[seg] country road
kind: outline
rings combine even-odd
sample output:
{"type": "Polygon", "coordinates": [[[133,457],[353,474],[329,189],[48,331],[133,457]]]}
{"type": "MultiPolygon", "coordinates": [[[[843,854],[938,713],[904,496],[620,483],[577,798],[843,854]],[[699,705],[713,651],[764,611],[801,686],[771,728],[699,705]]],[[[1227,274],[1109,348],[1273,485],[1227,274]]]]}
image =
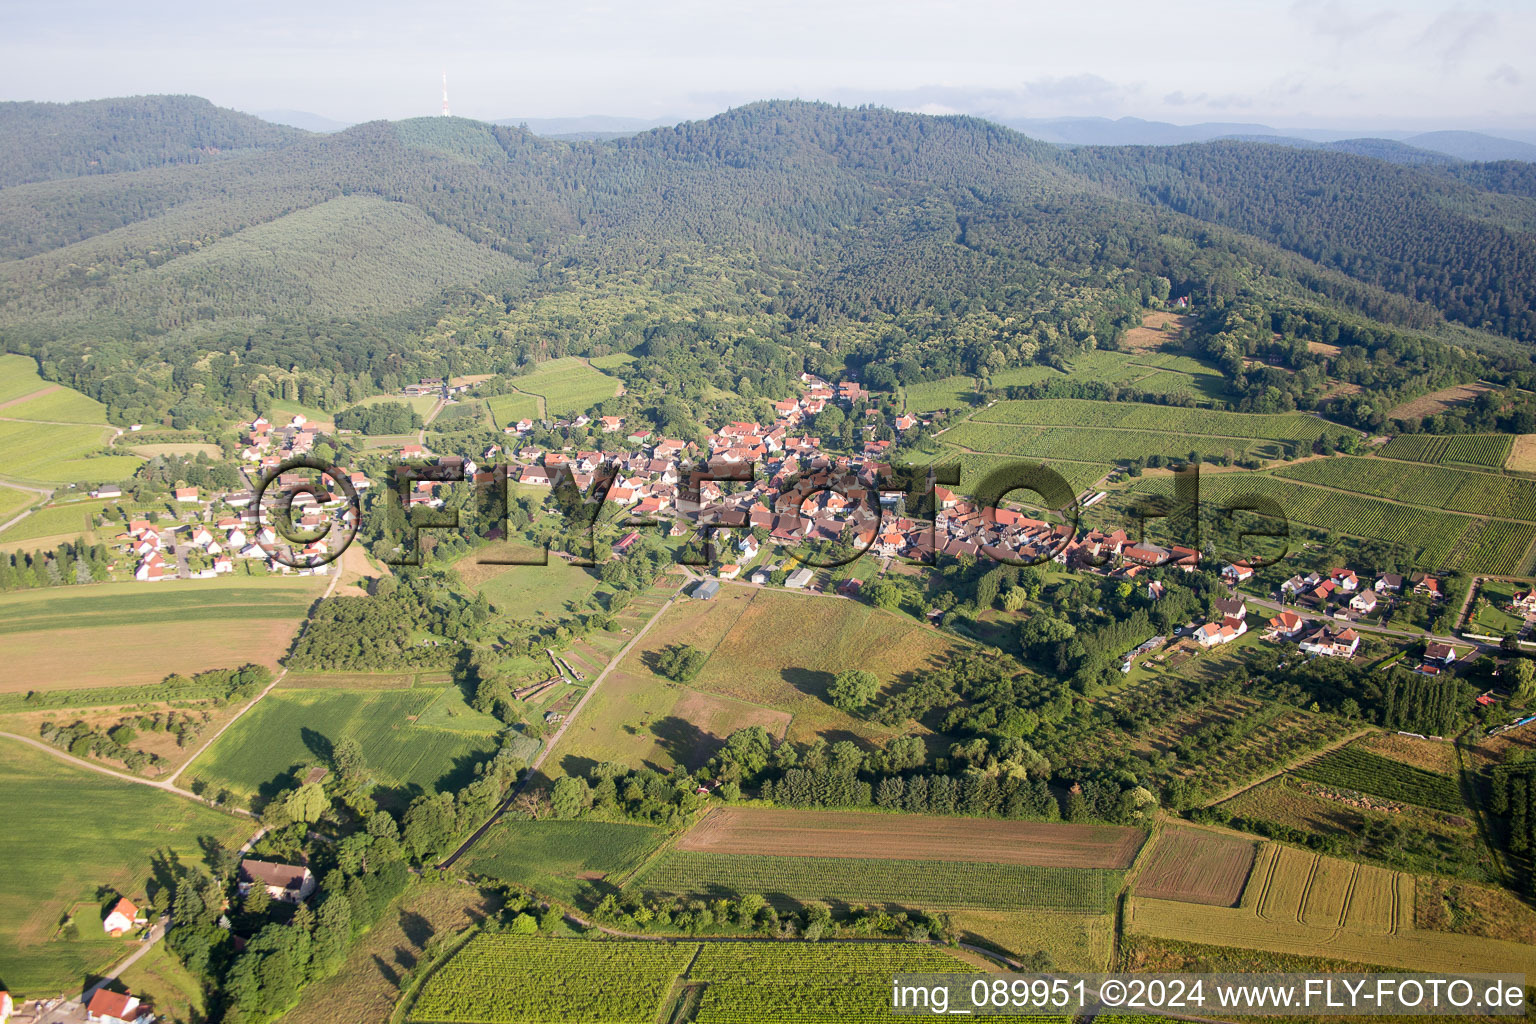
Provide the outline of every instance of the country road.
{"type": "MultiPolygon", "coordinates": [[[[1471,646],[1483,651],[1500,651],[1499,645],[1465,638],[1433,635],[1419,630],[1404,630],[1350,621],[1349,626],[1355,630],[1405,638],[1431,640],[1455,646],[1471,646]]],[[[1331,616],[1307,611],[1271,599],[1242,595],[1246,600],[1255,605],[1277,611],[1290,611],[1305,620],[1334,623],[1341,622],[1331,616]]]]}
{"type": "Polygon", "coordinates": [[[671,596],[614,656],[596,677],[529,766],[522,783],[516,785],[490,817],[455,850],[436,866],[440,869],[450,868],[497,822],[542,766],[579,713],[607,676],[645,635],[666,610],[678,599],[680,591],[671,596]]]}

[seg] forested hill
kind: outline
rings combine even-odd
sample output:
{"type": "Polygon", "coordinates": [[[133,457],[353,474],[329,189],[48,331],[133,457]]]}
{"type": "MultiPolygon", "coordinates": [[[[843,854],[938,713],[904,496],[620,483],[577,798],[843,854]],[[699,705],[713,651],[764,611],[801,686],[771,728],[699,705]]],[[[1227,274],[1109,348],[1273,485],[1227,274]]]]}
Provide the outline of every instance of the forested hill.
{"type": "MultiPolygon", "coordinates": [[[[1391,343],[1402,380],[1421,369],[1423,346],[1392,343],[1397,331],[1437,333],[1464,345],[1500,348],[1496,336],[1448,332],[1446,320],[1522,341],[1535,340],[1531,178],[1514,165],[1405,168],[1354,155],[1234,142],[1164,149],[1060,150],[986,121],[794,102],[757,103],[702,121],[601,142],[566,142],[457,117],[369,123],[324,136],[283,129],[191,99],[161,97],[65,106],[11,104],[0,118],[0,150],[13,162],[0,189],[0,346],[38,356],[45,373],[101,398],[118,417],[150,418],[173,408],[187,420],[293,388],[324,408],[395,386],[413,373],[504,372],[549,356],[635,351],[650,355],[633,369],[675,382],[704,373],[769,395],[802,366],[847,362],[913,381],[1069,358],[1137,324],[1149,294],[1190,294],[1207,309],[1256,302],[1311,317],[1344,318],[1368,350],[1391,343]],[[577,314],[544,300],[569,293],[605,297],[577,314]]],[[[1531,369],[1507,344],[1501,373],[1531,369]]],[[[1230,354],[1234,333],[1211,343],[1230,354]]]]}
{"type": "Polygon", "coordinates": [[[22,183],[200,162],[286,145],[306,133],[221,107],[194,96],[142,96],[64,104],[0,101],[0,187],[22,183]]]}

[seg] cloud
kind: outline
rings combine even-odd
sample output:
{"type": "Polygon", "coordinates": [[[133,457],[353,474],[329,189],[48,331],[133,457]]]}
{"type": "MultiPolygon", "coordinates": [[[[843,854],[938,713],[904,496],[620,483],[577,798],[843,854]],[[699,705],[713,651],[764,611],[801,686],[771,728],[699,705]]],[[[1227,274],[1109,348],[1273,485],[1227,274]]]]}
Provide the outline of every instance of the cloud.
{"type": "Polygon", "coordinates": [[[1291,7],[1291,14],[1319,36],[1330,38],[1338,45],[1356,42],[1365,37],[1377,35],[1399,19],[1400,15],[1389,7],[1351,14],[1338,0],[1297,0],[1291,7]]]}
{"type": "Polygon", "coordinates": [[[1487,37],[1496,35],[1499,25],[1498,19],[1488,11],[1469,11],[1458,8],[1443,13],[1434,19],[1417,40],[1417,45],[1436,55],[1444,68],[1449,68],[1461,62],[1475,44],[1487,37]]]}
{"type": "Polygon", "coordinates": [[[1516,87],[1522,84],[1523,80],[1521,74],[1510,64],[1504,63],[1488,75],[1488,82],[1495,84],[1503,84],[1516,87]]]}

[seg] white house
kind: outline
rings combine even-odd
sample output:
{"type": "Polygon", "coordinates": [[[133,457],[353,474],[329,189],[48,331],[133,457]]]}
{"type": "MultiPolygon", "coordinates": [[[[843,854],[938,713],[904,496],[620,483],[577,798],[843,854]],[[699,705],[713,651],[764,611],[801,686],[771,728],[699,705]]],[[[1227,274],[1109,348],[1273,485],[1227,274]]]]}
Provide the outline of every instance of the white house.
{"type": "Polygon", "coordinates": [[[137,906],[125,898],[120,898],[112,907],[103,921],[103,929],[109,935],[117,937],[127,933],[144,920],[137,906]]]}
{"type": "Polygon", "coordinates": [[[95,993],[86,1008],[86,1020],[95,1024],[132,1024],[152,1021],[154,1017],[141,1006],[140,998],[127,993],[112,992],[102,987],[95,993]]]}
{"type": "Polygon", "coordinates": [[[1366,589],[1358,592],[1349,602],[1350,607],[1364,614],[1369,614],[1374,611],[1380,602],[1376,591],[1372,589],[1366,589]]]}

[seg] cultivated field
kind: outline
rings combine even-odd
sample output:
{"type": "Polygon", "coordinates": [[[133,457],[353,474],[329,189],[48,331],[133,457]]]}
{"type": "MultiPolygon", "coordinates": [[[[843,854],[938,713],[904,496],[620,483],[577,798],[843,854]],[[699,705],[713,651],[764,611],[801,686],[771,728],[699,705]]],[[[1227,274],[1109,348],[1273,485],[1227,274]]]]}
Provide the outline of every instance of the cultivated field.
{"type": "Polygon", "coordinates": [[[418,793],[459,787],[469,780],[474,764],[496,752],[498,721],[465,707],[456,686],[404,690],[275,690],[230,728],[187,769],[189,775],[248,800],[304,764],[327,764],[331,747],[344,737],[358,740],[371,774],[380,783],[382,799],[403,806],[418,793]]]}
{"type": "Polygon", "coordinates": [[[729,854],[950,861],[1064,867],[1124,869],[1130,866],[1145,837],[1141,831],[1124,827],[959,818],[938,816],[746,807],[714,808],[676,843],[679,850],[729,854]]]}
{"type": "Polygon", "coordinates": [[[485,400],[495,425],[501,427],[514,424],[524,419],[536,420],[540,418],[539,400],[536,396],[515,392],[500,395],[488,396],[485,400]]]}
{"type": "Polygon", "coordinates": [[[7,654],[7,670],[0,682],[0,692],[156,683],[173,672],[187,674],[253,662],[275,667],[323,584],[318,578],[240,578],[230,579],[116,583],[15,592],[0,595],[0,632],[7,654]]]}
{"type": "MultiPolygon", "coordinates": [[[[890,1012],[891,978],[898,973],[979,974],[990,968],[947,950],[913,944],[825,942],[821,943],[703,943],[686,979],[704,986],[695,1021],[699,1024],[821,1024],[825,1022],[900,1022],[914,1019],[890,1012]]],[[[1058,1024],[1047,1019],[1036,1019],[1036,1024],[1058,1024]]]]}
{"type": "Polygon", "coordinates": [[[1435,464],[1454,463],[1493,469],[1497,469],[1504,465],[1511,452],[1513,436],[1500,434],[1480,435],[1446,435],[1407,434],[1396,436],[1378,451],[1381,456],[1393,459],[1435,464]]]}
{"type": "Polygon", "coordinates": [[[1328,753],[1295,769],[1294,774],[1308,780],[1457,814],[1465,813],[1459,782],[1454,776],[1426,770],[1367,751],[1356,744],[1328,753]]]}
{"type": "MultiPolygon", "coordinates": [[[[1419,553],[1417,563],[1432,568],[1452,563],[1466,570],[1503,575],[1516,569],[1536,533],[1528,524],[1488,524],[1511,528],[1491,534],[1485,546],[1474,533],[1480,521],[1457,513],[1439,512],[1319,487],[1308,486],[1262,474],[1232,473],[1204,476],[1200,482],[1201,501],[1218,504],[1238,496],[1257,495],[1276,501],[1288,520],[1321,530],[1389,541],[1419,553]]],[[[1129,490],[1134,493],[1172,495],[1173,484],[1170,477],[1140,479],[1129,490]]]]}
{"type": "MultiPolygon", "coordinates": [[[[544,398],[548,416],[559,416],[580,412],[617,394],[621,385],[618,379],[591,367],[578,357],[566,357],[539,363],[531,372],[513,379],[513,384],[523,393],[544,398]]],[[[493,411],[499,426],[505,422],[503,407],[493,404],[493,411]]]]}
{"type": "Polygon", "coordinates": [[[71,423],[63,424],[47,424],[0,417],[0,474],[25,481],[44,483],[93,483],[128,479],[143,462],[134,456],[97,454],[114,432],[105,425],[71,423]]]}
{"type": "Polygon", "coordinates": [[[900,1021],[889,1010],[891,976],[898,973],[972,973],[990,969],[984,962],[928,945],[868,942],[781,943],[742,941],[712,942],[605,941],[517,936],[502,933],[478,936],[430,978],[408,1016],[409,1021],[437,1024],[545,1024],[556,1021],[644,1024],[659,1020],[691,1020],[703,1024],[900,1021]]]}
{"type": "Polygon", "coordinates": [[[184,798],[79,769],[11,740],[0,739],[0,803],[8,809],[6,827],[0,830],[0,913],[0,961],[5,985],[16,999],[59,995],[128,953],[127,943],[103,935],[100,891],[104,889],[141,899],[157,851],[170,850],[185,865],[202,863],[201,838],[212,837],[233,850],[255,827],[248,822],[184,798]],[[73,928],[64,923],[73,912],[73,928]]]}
{"type": "Polygon", "coordinates": [[[1270,845],[1261,854],[1239,908],[1218,907],[1133,896],[1126,904],[1125,928],[1128,934],[1305,956],[1320,956],[1418,971],[1529,971],[1536,968],[1536,947],[1480,937],[1414,929],[1414,879],[1410,875],[1320,856],[1309,852],[1270,845]]]}
{"type": "Polygon", "coordinates": [[[1136,895],[1219,906],[1237,906],[1255,859],[1257,842],[1195,829],[1170,827],[1163,830],[1156,838],[1148,861],[1138,874],[1134,889],[1136,895]]]}
{"type": "Polygon", "coordinates": [[[1210,436],[1242,440],[1272,439],[1310,442],[1325,434],[1340,434],[1349,430],[1319,418],[1298,413],[1274,414],[1251,414],[1155,405],[1133,402],[1105,402],[1075,399],[1050,399],[1031,401],[1004,401],[990,408],[979,419],[988,422],[1024,425],[1105,428],[1210,436]]]}
{"type": "Polygon", "coordinates": [[[659,942],[591,942],[574,939],[524,937],[505,934],[479,935],[438,970],[422,989],[410,1013],[411,1021],[486,1024],[543,1024],[550,1021],[648,1022],[655,1019],[672,984],[698,952],[698,944],[659,942]]]}
{"type": "Polygon", "coordinates": [[[130,477],[142,460],[126,455],[95,455],[116,431],[106,424],[104,405],[84,395],[40,378],[32,358],[15,355],[0,356],[0,475],[44,483],[117,481],[130,477]]]}
{"type": "Polygon", "coordinates": [[[1367,457],[1341,456],[1305,462],[1276,471],[1280,477],[1433,508],[1536,522],[1536,482],[1520,478],[1433,465],[1411,464],[1367,457]]]}
{"type": "Polygon", "coordinates": [[[1101,869],[965,863],[963,869],[950,860],[929,860],[720,854],[670,850],[646,863],[626,887],[640,892],[709,897],[716,894],[759,893],[777,906],[788,907],[814,901],[836,904],[871,904],[924,909],[966,908],[1004,910],[1042,909],[1097,914],[1108,912],[1124,872],[1101,869]]]}

